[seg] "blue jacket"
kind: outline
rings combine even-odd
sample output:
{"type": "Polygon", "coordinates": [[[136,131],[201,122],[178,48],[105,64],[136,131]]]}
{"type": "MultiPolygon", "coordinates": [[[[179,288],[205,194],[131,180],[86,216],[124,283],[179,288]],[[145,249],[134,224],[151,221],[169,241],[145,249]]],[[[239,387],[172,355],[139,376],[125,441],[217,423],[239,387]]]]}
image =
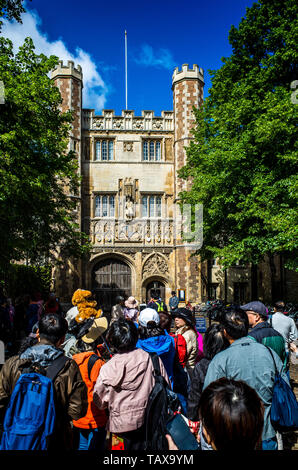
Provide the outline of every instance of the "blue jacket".
{"type": "Polygon", "coordinates": [[[163,335],[157,336],[144,339],[139,339],[135,347],[142,349],[147,352],[150,353],[154,352],[157,353],[161,360],[162,360],[172,386],[173,388],[173,370],[175,354],[175,345],[174,338],[167,334],[163,335]]]}
{"type": "MultiPolygon", "coordinates": [[[[264,426],[262,439],[265,440],[275,437],[275,432],[270,419],[270,414],[272,399],[275,374],[275,367],[270,353],[264,345],[257,342],[254,339],[247,336],[234,341],[227,349],[217,354],[210,363],[207,372],[204,383],[204,389],[212,382],[222,377],[237,380],[242,380],[256,390],[263,402],[265,408],[264,417],[264,426]]],[[[272,350],[276,365],[280,372],[283,365],[281,360],[277,354],[272,350]]],[[[281,375],[286,382],[289,383],[286,373],[283,371],[281,375]]]]}

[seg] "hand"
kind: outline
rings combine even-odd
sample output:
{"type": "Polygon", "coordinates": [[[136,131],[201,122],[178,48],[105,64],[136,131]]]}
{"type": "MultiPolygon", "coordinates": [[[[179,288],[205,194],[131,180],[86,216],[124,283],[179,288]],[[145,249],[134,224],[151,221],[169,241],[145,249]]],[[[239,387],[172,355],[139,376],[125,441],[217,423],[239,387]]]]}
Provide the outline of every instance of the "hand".
{"type": "Polygon", "coordinates": [[[296,343],[290,343],[289,346],[290,350],[294,352],[297,352],[298,349],[296,345],[294,344],[296,343]]]}
{"type": "Polygon", "coordinates": [[[168,442],[169,448],[169,450],[179,450],[178,448],[175,444],[172,438],[169,434],[166,434],[165,436],[168,442]]]}

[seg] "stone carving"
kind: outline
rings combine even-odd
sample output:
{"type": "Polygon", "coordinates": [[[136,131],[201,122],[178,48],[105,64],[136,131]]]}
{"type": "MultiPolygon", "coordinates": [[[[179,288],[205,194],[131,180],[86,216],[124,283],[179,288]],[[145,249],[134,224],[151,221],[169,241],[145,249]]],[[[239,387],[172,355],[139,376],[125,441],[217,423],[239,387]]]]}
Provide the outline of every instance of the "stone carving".
{"type": "Polygon", "coordinates": [[[133,129],[140,130],[144,129],[144,124],[143,120],[134,120],[133,123],[133,129]]]}
{"type": "Polygon", "coordinates": [[[129,141],[124,141],[123,144],[123,150],[125,151],[132,152],[133,150],[133,142],[129,141]]]}
{"type": "Polygon", "coordinates": [[[94,119],[93,122],[93,128],[98,129],[103,129],[104,127],[104,123],[103,119],[94,119]]]}
{"type": "Polygon", "coordinates": [[[131,197],[130,196],[126,196],[125,209],[125,215],[126,219],[131,220],[132,220],[135,214],[134,209],[134,203],[131,197]]]}
{"type": "Polygon", "coordinates": [[[155,253],[155,254],[149,257],[145,262],[143,268],[143,277],[148,277],[154,274],[154,275],[158,274],[163,275],[168,275],[169,271],[169,269],[167,261],[163,256],[157,253],[155,253]]]}

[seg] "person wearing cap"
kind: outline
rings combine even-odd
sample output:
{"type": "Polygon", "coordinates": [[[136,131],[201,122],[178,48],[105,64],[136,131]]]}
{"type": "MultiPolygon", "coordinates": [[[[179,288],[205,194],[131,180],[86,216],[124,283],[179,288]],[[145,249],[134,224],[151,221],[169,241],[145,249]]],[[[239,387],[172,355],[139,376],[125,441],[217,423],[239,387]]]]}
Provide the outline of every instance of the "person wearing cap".
{"type": "Polygon", "coordinates": [[[76,448],[79,450],[95,450],[104,451],[105,445],[107,416],[104,410],[100,410],[93,404],[93,393],[95,384],[101,368],[105,362],[101,355],[98,347],[102,341],[102,336],[108,327],[108,320],[104,317],[92,319],[83,324],[77,335],[77,341],[73,350],[78,351],[71,357],[75,361],[80,369],[81,375],[87,387],[88,393],[88,406],[87,413],[78,420],[73,420],[73,426],[76,448]]]}
{"type": "Polygon", "coordinates": [[[157,353],[163,362],[172,386],[173,388],[173,373],[174,361],[176,352],[174,339],[168,334],[166,334],[164,329],[160,325],[160,318],[158,313],[154,309],[146,308],[140,314],[138,320],[139,327],[138,328],[139,338],[136,347],[144,350],[149,353],[157,353]]]}
{"type": "Polygon", "coordinates": [[[197,333],[195,329],[194,320],[192,313],[189,309],[183,308],[179,308],[175,311],[174,316],[175,325],[176,329],[175,334],[177,335],[181,334],[186,341],[187,354],[186,361],[186,368],[191,378],[192,371],[195,366],[198,354],[198,348],[197,333]]]}
{"type": "Polygon", "coordinates": [[[267,320],[269,319],[268,309],[266,307],[262,302],[258,301],[253,301],[240,307],[241,309],[245,311],[248,317],[249,325],[251,329],[249,332],[249,336],[253,338],[258,342],[263,344],[271,348],[279,355],[280,359],[284,362],[286,359],[286,354],[285,343],[284,339],[280,333],[270,326],[267,320]]]}
{"type": "Polygon", "coordinates": [[[276,369],[280,372],[282,377],[289,386],[289,381],[287,375],[283,369],[283,364],[277,353],[273,349],[270,354],[269,349],[248,335],[249,325],[248,317],[244,309],[233,306],[225,310],[222,320],[223,328],[223,332],[230,344],[228,348],[215,355],[208,367],[204,383],[203,390],[212,382],[222,377],[226,377],[235,380],[243,380],[250,386],[256,390],[264,405],[264,426],[262,436],[262,450],[278,450],[276,434],[271,422],[270,415],[275,380],[276,369]]]}

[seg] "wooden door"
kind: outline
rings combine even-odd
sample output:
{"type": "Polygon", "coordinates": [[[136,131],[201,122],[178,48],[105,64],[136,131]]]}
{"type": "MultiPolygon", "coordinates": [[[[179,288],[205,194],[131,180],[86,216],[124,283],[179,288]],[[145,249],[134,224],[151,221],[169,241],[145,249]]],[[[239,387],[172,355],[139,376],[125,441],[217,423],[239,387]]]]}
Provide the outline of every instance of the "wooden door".
{"type": "Polygon", "coordinates": [[[131,268],[123,261],[118,259],[110,258],[102,261],[96,265],[93,271],[93,291],[99,307],[102,308],[105,313],[109,313],[111,311],[111,307],[116,303],[116,297],[120,295],[126,297],[131,296],[131,268]]]}

